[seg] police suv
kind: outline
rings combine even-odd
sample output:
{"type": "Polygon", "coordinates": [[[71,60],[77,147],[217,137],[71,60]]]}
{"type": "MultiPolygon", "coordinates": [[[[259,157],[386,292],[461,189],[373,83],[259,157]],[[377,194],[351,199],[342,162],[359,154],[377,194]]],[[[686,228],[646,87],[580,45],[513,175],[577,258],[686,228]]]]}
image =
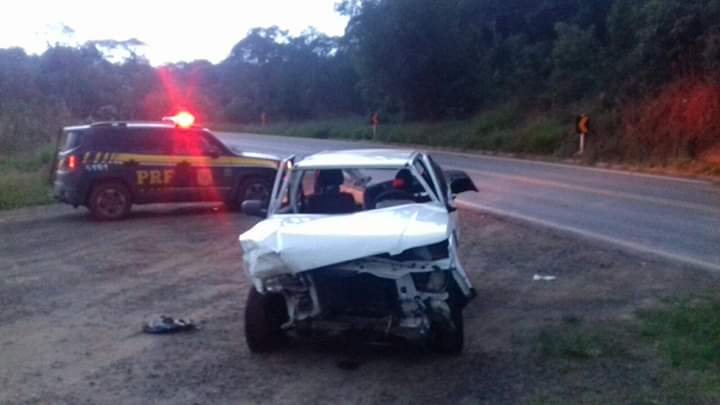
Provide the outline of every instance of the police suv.
{"type": "Polygon", "coordinates": [[[132,204],[179,202],[221,201],[232,207],[239,207],[244,200],[257,200],[268,201],[278,162],[271,157],[258,154],[233,153],[209,131],[182,120],[166,122],[105,122],[63,128],[58,144],[57,167],[54,178],[54,198],[77,207],[82,205],[87,207],[95,218],[102,220],[114,220],[124,218],[129,212],[132,204]]]}

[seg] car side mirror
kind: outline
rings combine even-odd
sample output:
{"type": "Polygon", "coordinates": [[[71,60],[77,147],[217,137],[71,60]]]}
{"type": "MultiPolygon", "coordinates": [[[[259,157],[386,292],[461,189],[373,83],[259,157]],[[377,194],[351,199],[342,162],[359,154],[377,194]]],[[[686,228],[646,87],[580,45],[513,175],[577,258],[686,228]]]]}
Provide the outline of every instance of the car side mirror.
{"type": "Polygon", "coordinates": [[[262,201],[258,200],[247,200],[242,202],[241,209],[243,213],[249,216],[253,216],[262,218],[266,218],[268,213],[267,204],[262,201]]]}

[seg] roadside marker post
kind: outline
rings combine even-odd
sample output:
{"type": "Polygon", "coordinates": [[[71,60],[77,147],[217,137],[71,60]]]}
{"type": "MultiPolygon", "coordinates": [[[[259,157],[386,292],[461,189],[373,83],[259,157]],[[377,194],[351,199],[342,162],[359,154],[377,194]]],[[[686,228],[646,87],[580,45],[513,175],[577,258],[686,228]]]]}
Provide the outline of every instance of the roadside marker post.
{"type": "Polygon", "coordinates": [[[260,116],[261,120],[261,123],[262,127],[265,127],[267,123],[267,116],[265,112],[263,111],[260,116]]]}
{"type": "Polygon", "coordinates": [[[371,120],[373,132],[373,139],[376,139],[376,134],[377,128],[380,122],[379,119],[379,115],[377,112],[373,112],[371,120]]]}
{"type": "Polygon", "coordinates": [[[577,153],[578,155],[582,155],[584,153],[586,136],[590,130],[590,117],[584,114],[582,114],[577,117],[576,122],[576,130],[579,135],[579,149],[577,153]]]}

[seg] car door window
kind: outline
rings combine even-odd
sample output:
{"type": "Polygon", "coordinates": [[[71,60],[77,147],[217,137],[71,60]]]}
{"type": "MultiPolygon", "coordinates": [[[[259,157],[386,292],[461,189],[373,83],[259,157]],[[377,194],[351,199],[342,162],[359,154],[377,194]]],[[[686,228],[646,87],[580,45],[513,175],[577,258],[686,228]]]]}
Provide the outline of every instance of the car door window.
{"type": "Polygon", "coordinates": [[[220,154],[224,154],[226,149],[224,145],[212,135],[208,133],[204,132],[198,132],[197,135],[202,141],[202,145],[203,153],[207,155],[220,154]]]}
{"type": "Polygon", "coordinates": [[[211,143],[202,133],[191,131],[174,131],[172,135],[172,139],[171,143],[172,147],[172,152],[175,155],[190,156],[209,156],[215,153],[221,152],[220,147],[211,143]]]}
{"type": "Polygon", "coordinates": [[[119,139],[122,138],[122,145],[118,147],[125,151],[132,153],[158,155],[162,155],[170,153],[169,143],[170,139],[166,131],[160,131],[149,129],[139,129],[134,131],[127,131],[123,134],[118,133],[116,137],[119,139]]]}
{"type": "Polygon", "coordinates": [[[61,148],[62,151],[65,151],[73,149],[79,146],[81,138],[80,132],[74,131],[70,132],[66,131],[62,133],[62,138],[59,144],[62,145],[61,148]]]}

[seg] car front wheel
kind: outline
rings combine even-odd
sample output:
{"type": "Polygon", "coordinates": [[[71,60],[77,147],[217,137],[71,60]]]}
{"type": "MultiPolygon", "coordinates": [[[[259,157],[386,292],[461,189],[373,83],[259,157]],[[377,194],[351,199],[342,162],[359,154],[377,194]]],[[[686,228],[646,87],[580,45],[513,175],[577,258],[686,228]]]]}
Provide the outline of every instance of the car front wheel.
{"type": "Polygon", "coordinates": [[[451,315],[452,325],[448,322],[434,322],[432,326],[432,350],[438,353],[453,355],[458,355],[462,352],[464,344],[464,327],[462,309],[451,304],[451,315]]]}
{"type": "Polygon", "coordinates": [[[261,294],[251,285],[245,310],[245,332],[247,345],[251,352],[258,353],[266,353],[271,352],[280,347],[285,340],[286,336],[281,327],[288,319],[284,296],[277,294],[261,294]]]}

